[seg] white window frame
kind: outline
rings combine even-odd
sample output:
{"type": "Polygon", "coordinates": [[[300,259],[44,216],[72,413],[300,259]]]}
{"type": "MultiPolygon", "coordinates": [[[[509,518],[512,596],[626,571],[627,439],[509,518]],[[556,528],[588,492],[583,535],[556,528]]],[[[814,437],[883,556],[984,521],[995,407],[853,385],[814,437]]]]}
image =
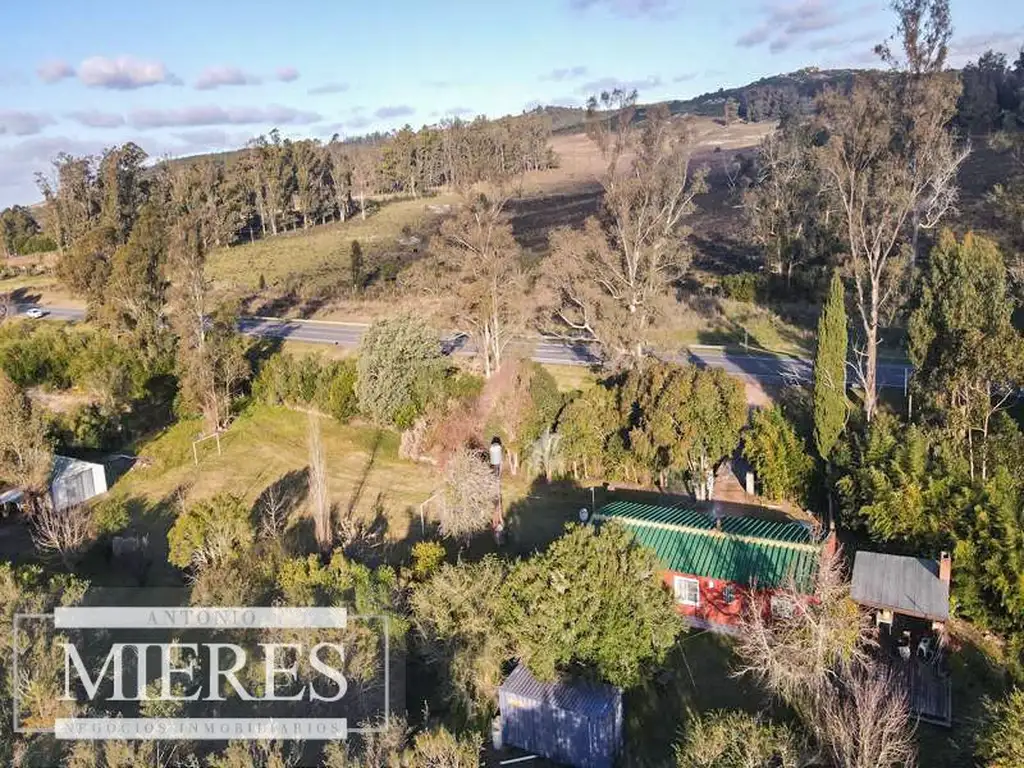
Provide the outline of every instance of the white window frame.
{"type": "Polygon", "coordinates": [[[675,576],[673,582],[673,589],[675,598],[677,603],[688,606],[696,607],[700,605],[700,584],[699,579],[690,577],[680,576],[675,576]],[[697,597],[693,600],[687,600],[686,590],[692,584],[697,597]]]}

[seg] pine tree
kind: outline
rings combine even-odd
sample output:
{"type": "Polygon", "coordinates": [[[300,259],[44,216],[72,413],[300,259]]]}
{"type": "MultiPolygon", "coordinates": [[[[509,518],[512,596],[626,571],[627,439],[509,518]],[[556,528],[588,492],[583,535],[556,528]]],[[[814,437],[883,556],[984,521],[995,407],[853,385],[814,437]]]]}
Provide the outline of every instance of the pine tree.
{"type": "Polygon", "coordinates": [[[845,371],[848,339],[844,287],[837,271],[832,277],[827,298],[818,322],[817,346],[814,364],[813,404],[814,408],[814,440],[819,456],[827,462],[830,454],[845,425],[848,406],[846,396],[845,371]]]}

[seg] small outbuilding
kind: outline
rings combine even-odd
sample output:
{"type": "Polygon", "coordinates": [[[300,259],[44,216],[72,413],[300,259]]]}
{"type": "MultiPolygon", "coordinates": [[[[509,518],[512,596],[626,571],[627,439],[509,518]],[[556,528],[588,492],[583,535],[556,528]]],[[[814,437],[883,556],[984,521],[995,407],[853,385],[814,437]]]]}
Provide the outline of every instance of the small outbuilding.
{"type": "Polygon", "coordinates": [[[613,686],[583,681],[559,681],[548,683],[537,681],[524,665],[519,664],[499,688],[502,745],[516,747],[575,768],[612,768],[622,743],[623,712],[621,690],[613,686]]]}
{"type": "Polygon", "coordinates": [[[908,692],[911,711],[927,722],[948,727],[952,725],[952,687],[945,652],[945,626],[949,619],[949,598],[951,578],[951,558],[943,552],[938,560],[858,550],[855,556],[850,598],[874,616],[879,650],[904,683],[908,692]]]}
{"type": "Polygon", "coordinates": [[[50,494],[54,508],[58,510],[80,504],[108,490],[105,467],[101,464],[64,456],[55,455],[50,485],[50,494]]]}
{"type": "Polygon", "coordinates": [[[939,561],[923,558],[864,551],[858,551],[855,556],[851,592],[852,599],[862,606],[878,611],[881,623],[892,623],[895,614],[932,622],[938,626],[949,620],[949,599],[951,564],[948,554],[943,553],[939,561]]]}

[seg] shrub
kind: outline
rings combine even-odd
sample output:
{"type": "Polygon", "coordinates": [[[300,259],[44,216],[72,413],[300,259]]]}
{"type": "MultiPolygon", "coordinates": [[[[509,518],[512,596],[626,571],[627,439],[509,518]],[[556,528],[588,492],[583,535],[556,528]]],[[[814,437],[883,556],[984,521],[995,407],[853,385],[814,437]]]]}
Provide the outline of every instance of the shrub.
{"type": "Polygon", "coordinates": [[[0,329],[0,368],[21,387],[43,386],[51,389],[62,390],[76,386],[102,395],[113,403],[143,397],[148,381],[154,374],[140,355],[102,331],[78,328],[72,329],[51,325],[35,325],[15,324],[0,329]]]}
{"type": "Polygon", "coordinates": [[[421,319],[411,315],[400,315],[375,322],[365,333],[360,346],[356,387],[360,410],[380,425],[407,428],[438,398],[444,378],[444,365],[437,333],[421,319]]]}
{"type": "Polygon", "coordinates": [[[117,444],[121,431],[121,421],[119,413],[111,411],[96,403],[88,403],[65,415],[59,415],[54,418],[50,426],[51,435],[59,445],[73,450],[96,451],[108,450],[117,444]]]}
{"type": "Polygon", "coordinates": [[[745,438],[744,454],[757,472],[763,495],[774,500],[789,500],[800,503],[805,501],[814,469],[814,461],[806,451],[803,442],[784,415],[781,409],[776,407],[755,410],[745,438]]]}
{"type": "Polygon", "coordinates": [[[1004,699],[996,702],[985,701],[985,723],[979,735],[977,745],[977,757],[993,768],[1007,768],[1024,764],[1024,690],[1015,687],[1004,699]]]}
{"type": "Polygon", "coordinates": [[[20,255],[29,255],[37,253],[45,253],[57,250],[57,246],[54,240],[48,236],[40,234],[31,235],[19,240],[15,245],[15,251],[20,255]]]}
{"type": "Polygon", "coordinates": [[[806,764],[807,748],[804,740],[789,727],[783,724],[771,724],[745,712],[733,711],[716,711],[702,715],[691,711],[687,719],[684,739],[676,748],[677,768],[795,768],[806,764]]]}
{"type": "Polygon", "coordinates": [[[253,544],[255,536],[248,508],[235,496],[220,494],[211,499],[189,504],[177,519],[168,534],[169,552],[168,561],[182,568],[193,566],[201,568],[222,563],[243,555],[253,544]]]}
{"type": "Polygon", "coordinates": [[[93,517],[93,523],[98,534],[103,535],[112,535],[122,532],[130,523],[130,515],[124,499],[118,498],[108,498],[101,501],[94,506],[93,517]]]}
{"type": "Polygon", "coordinates": [[[721,281],[722,288],[726,296],[731,299],[747,303],[754,302],[758,294],[761,281],[759,275],[749,272],[724,276],[721,281]]]}
{"type": "Polygon", "coordinates": [[[412,549],[412,574],[418,581],[426,580],[439,570],[446,557],[446,550],[441,543],[434,541],[422,541],[416,543],[412,549]]]}
{"type": "Polygon", "coordinates": [[[359,409],[355,393],[356,375],[356,364],[354,360],[324,361],[320,355],[309,355],[299,358],[279,352],[264,363],[253,385],[253,395],[258,401],[274,405],[294,405],[314,408],[328,414],[339,421],[346,421],[356,415],[359,409]]]}

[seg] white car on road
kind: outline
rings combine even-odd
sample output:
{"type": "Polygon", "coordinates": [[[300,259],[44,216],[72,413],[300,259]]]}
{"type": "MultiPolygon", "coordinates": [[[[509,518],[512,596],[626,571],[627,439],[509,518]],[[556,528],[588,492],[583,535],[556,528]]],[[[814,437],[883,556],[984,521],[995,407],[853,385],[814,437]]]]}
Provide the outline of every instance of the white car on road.
{"type": "Polygon", "coordinates": [[[35,319],[39,319],[45,316],[46,312],[42,309],[38,307],[32,307],[25,312],[25,314],[28,318],[35,319]]]}

